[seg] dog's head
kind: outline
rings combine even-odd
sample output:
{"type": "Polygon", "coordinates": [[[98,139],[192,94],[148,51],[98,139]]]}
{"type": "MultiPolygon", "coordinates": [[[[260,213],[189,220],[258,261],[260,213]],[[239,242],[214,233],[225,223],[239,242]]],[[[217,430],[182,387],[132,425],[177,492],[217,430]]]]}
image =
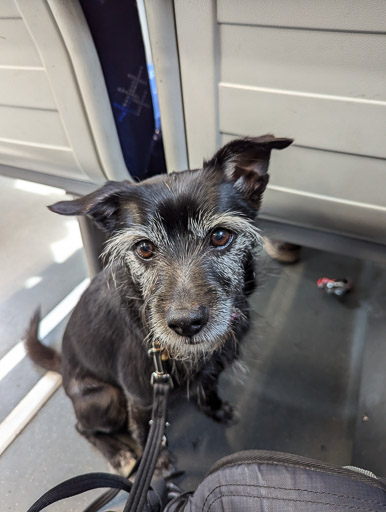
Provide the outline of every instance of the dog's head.
{"type": "Polygon", "coordinates": [[[212,159],[204,163],[201,169],[157,176],[137,184],[129,182],[109,182],[95,192],[76,200],[61,202],[49,207],[52,211],[66,215],[87,215],[110,234],[105,251],[111,264],[123,267],[141,299],[149,336],[160,341],[176,359],[191,359],[195,356],[210,354],[232,335],[235,326],[241,319],[246,296],[253,287],[252,253],[259,242],[259,234],[253,223],[268,181],[268,168],[271,149],[285,149],[293,140],[266,135],[261,137],[240,139],[230,142],[217,152],[212,159]]]}

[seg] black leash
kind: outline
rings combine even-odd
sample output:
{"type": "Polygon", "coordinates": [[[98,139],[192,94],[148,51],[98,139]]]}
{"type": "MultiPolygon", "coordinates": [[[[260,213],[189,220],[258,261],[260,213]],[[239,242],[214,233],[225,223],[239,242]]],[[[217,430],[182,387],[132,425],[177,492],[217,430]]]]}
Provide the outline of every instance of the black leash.
{"type": "Polygon", "coordinates": [[[124,477],[107,473],[90,473],[88,474],[80,475],[65,481],[59,484],[47,492],[36,501],[28,510],[28,512],[39,512],[48,506],[56,502],[82,493],[93,489],[102,488],[111,488],[123,490],[129,492],[132,487],[132,483],[124,477]]]}
{"type": "MultiPolygon", "coordinates": [[[[99,512],[101,508],[102,508],[116,497],[122,489],[118,488],[114,489],[110,489],[101,495],[97,498],[82,511],[84,512],[99,512]]],[[[132,475],[136,473],[137,469],[138,469],[141,458],[139,458],[130,472],[130,473],[124,478],[128,480],[132,475]]]]}
{"type": "MultiPolygon", "coordinates": [[[[172,386],[171,376],[164,370],[162,361],[168,358],[158,342],[154,342],[148,354],[153,357],[155,370],[152,374],[151,381],[153,388],[153,399],[152,418],[150,422],[150,429],[144,451],[140,460],[134,484],[124,477],[107,473],[91,473],[78,476],[65,481],[51,489],[42,496],[29,508],[27,512],[39,512],[48,506],[56,502],[85,492],[94,489],[106,487],[114,490],[108,491],[95,500],[84,512],[96,512],[113,498],[114,498],[120,489],[130,493],[123,512],[142,512],[148,497],[148,492],[155,468],[162,446],[166,425],[167,401],[169,392],[172,386]]],[[[152,502],[155,496],[151,496],[152,502]]]]}
{"type": "Polygon", "coordinates": [[[150,430],[148,438],[137,474],[134,483],[124,510],[124,512],[142,512],[144,506],[147,498],[147,494],[161,448],[164,435],[168,392],[169,392],[169,384],[165,382],[156,382],[154,385],[154,394],[153,411],[150,430]]]}

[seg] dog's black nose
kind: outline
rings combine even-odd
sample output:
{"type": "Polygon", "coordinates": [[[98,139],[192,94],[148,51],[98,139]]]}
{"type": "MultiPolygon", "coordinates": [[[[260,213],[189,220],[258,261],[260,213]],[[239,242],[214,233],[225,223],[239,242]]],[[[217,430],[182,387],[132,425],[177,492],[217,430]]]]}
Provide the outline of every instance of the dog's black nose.
{"type": "Polygon", "coordinates": [[[208,308],[204,306],[199,306],[196,310],[188,309],[176,309],[172,308],[167,315],[167,326],[181,336],[191,337],[199,332],[202,328],[207,323],[209,316],[208,308]]]}

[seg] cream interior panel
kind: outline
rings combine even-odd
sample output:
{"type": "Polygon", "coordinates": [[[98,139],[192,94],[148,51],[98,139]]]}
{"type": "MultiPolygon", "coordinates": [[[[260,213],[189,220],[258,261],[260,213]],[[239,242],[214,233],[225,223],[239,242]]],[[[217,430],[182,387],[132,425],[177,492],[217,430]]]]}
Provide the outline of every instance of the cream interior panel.
{"type": "Polygon", "coordinates": [[[219,83],[219,115],[220,131],[240,135],[247,135],[271,132],[288,136],[296,139],[298,145],[382,158],[386,158],[385,136],[386,132],[386,104],[382,102],[338,98],[276,90],[265,90],[257,87],[237,86],[231,84],[219,83]]]}
{"type": "Polygon", "coordinates": [[[25,67],[42,67],[42,64],[32,39],[22,19],[18,18],[0,18],[0,66],[25,67]]]}
{"type": "Polygon", "coordinates": [[[277,26],[288,27],[313,28],[333,30],[368,31],[386,32],[385,0],[322,0],[258,0],[218,0],[217,4],[218,22],[223,23],[277,26]]]}
{"type": "Polygon", "coordinates": [[[69,146],[58,112],[54,111],[44,110],[28,109],[12,107],[0,106],[0,139],[2,138],[11,141],[48,146],[56,146],[67,147],[69,146]]]}
{"type": "Polygon", "coordinates": [[[90,31],[79,1],[45,0],[38,9],[27,0],[17,0],[20,10],[26,18],[29,28],[33,33],[41,52],[60,113],[78,162],[95,183],[100,183],[110,179],[130,179],[129,171],[124,161],[110,102],[105,83],[101,66],[90,31]],[[45,30],[42,34],[41,25],[44,19],[45,30]]]}
{"type": "Polygon", "coordinates": [[[87,183],[101,184],[108,179],[131,179],[124,162],[100,64],[88,27],[78,0],[1,0],[0,5],[0,172],[12,177],[12,167],[16,176],[44,183],[45,175],[50,185],[54,185],[56,176],[58,185],[64,188],[67,180],[72,192],[77,191],[77,181],[81,192],[87,183]]]}
{"type": "Polygon", "coordinates": [[[28,161],[29,170],[33,171],[46,173],[51,175],[73,179],[77,179],[81,173],[82,181],[89,181],[88,177],[84,172],[79,170],[73,153],[70,148],[61,148],[45,147],[43,151],[40,146],[35,145],[17,144],[5,141],[0,139],[0,164],[12,167],[22,168],[26,165],[26,161],[28,161]]]}
{"type": "Polygon", "coordinates": [[[341,32],[299,30],[233,25],[220,25],[220,40],[221,44],[220,57],[221,80],[230,83],[291,90],[375,100],[386,100],[386,37],[382,34],[361,34],[341,32]]]}
{"type": "Polygon", "coordinates": [[[288,189],[283,190],[274,186],[269,186],[265,192],[261,214],[265,218],[302,226],[328,232],[344,234],[348,236],[381,244],[386,244],[386,208],[372,208],[368,205],[352,204],[326,196],[305,194],[288,189]]]}
{"type": "Polygon", "coordinates": [[[53,110],[57,110],[57,108],[44,70],[31,70],[20,68],[0,68],[0,104],[4,106],[15,106],[27,108],[32,108],[53,110]]]}
{"type": "Polygon", "coordinates": [[[18,10],[13,0],[1,0],[0,11],[0,18],[11,18],[20,17],[19,11],[18,10]]]}

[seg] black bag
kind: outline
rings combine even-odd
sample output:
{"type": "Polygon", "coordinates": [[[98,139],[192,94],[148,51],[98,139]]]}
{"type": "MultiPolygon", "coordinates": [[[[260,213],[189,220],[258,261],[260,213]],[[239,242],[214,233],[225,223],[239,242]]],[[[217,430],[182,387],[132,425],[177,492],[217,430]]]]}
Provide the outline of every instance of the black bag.
{"type": "MultiPolygon", "coordinates": [[[[369,472],[353,468],[345,468],[298,456],[275,452],[250,450],[236,453],[221,459],[215,464],[195,491],[181,494],[165,505],[159,493],[159,482],[148,491],[146,504],[143,510],[147,512],[213,512],[235,511],[244,512],[386,512],[386,482],[369,472]]],[[[71,489],[71,495],[86,491],[84,483],[87,479],[87,489],[105,486],[109,486],[129,491],[130,485],[124,478],[112,475],[96,474],[72,479],[55,488],[56,500],[46,499],[47,504],[66,497],[66,490],[71,489]],[[74,481],[76,490],[74,494],[74,481]]]]}
{"type": "Polygon", "coordinates": [[[230,455],[220,460],[215,464],[191,497],[181,496],[165,507],[164,512],[222,512],[226,511],[249,512],[322,512],[339,511],[386,512],[386,483],[375,477],[372,473],[354,468],[344,468],[298,456],[274,452],[250,450],[230,455]]]}

